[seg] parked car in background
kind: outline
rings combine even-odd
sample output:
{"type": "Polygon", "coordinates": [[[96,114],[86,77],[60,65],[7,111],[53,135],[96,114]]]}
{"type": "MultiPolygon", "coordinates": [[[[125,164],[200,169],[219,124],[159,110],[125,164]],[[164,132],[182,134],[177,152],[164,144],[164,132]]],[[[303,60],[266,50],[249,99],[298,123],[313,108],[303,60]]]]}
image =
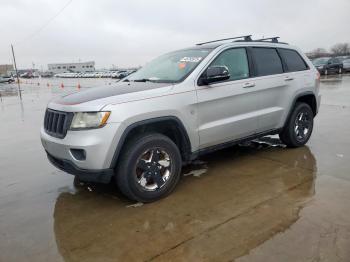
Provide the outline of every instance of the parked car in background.
{"type": "Polygon", "coordinates": [[[40,76],[44,78],[49,78],[54,76],[53,72],[47,71],[46,72],[42,72],[41,71],[40,76]]]}
{"type": "Polygon", "coordinates": [[[343,61],[343,71],[346,72],[350,72],[350,59],[347,59],[343,61]]]}
{"type": "Polygon", "coordinates": [[[341,60],[339,58],[335,57],[334,58],[330,57],[321,57],[323,58],[318,58],[312,61],[314,65],[320,73],[320,74],[325,75],[326,75],[333,73],[337,73],[341,74],[343,70],[343,64],[341,60]]]}
{"type": "Polygon", "coordinates": [[[14,82],[14,79],[10,76],[0,76],[0,83],[10,83],[14,82]]]}
{"type": "Polygon", "coordinates": [[[21,78],[29,78],[27,79],[32,78],[38,77],[38,75],[31,72],[26,72],[20,75],[21,78]]]}
{"type": "Polygon", "coordinates": [[[126,70],[124,71],[119,71],[117,75],[117,78],[121,79],[122,78],[126,77],[128,74],[126,70]]]}
{"type": "Polygon", "coordinates": [[[136,69],[127,69],[129,70],[109,71],[104,71],[84,72],[66,72],[55,74],[54,77],[63,78],[114,78],[121,79],[137,71],[136,69]]]}
{"type": "Polygon", "coordinates": [[[340,60],[342,62],[345,60],[350,58],[349,56],[336,56],[338,57],[334,57],[340,60]]]}
{"type": "Polygon", "coordinates": [[[116,72],[115,72],[110,76],[113,78],[120,79],[124,78],[133,73],[137,71],[138,70],[132,69],[130,70],[120,70],[116,72]]]}

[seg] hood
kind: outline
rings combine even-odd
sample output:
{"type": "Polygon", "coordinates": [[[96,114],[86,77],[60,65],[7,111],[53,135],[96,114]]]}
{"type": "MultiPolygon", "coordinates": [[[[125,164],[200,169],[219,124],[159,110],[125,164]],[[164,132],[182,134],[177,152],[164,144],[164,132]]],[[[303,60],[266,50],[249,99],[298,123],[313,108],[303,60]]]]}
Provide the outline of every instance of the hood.
{"type": "Polygon", "coordinates": [[[148,98],[166,93],[172,89],[173,85],[166,83],[138,82],[121,82],[111,86],[107,86],[90,88],[85,90],[55,98],[49,103],[48,107],[55,110],[68,111],[98,111],[108,104],[114,104],[123,103],[140,99],[148,98]]]}

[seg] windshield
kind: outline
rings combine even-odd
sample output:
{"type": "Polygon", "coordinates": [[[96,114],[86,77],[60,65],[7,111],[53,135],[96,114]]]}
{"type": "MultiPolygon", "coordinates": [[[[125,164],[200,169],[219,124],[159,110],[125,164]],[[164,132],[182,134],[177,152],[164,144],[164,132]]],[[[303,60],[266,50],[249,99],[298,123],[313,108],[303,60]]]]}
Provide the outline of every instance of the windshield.
{"type": "Polygon", "coordinates": [[[313,64],[317,66],[318,65],[324,65],[328,62],[329,58],[328,57],[326,58],[319,58],[314,60],[313,63],[313,64]]]}
{"type": "Polygon", "coordinates": [[[153,82],[172,83],[180,82],[184,80],[196,67],[210,52],[213,49],[187,49],[173,52],[163,55],[155,59],[147,64],[142,68],[125,79],[124,81],[136,81],[142,82],[149,81],[153,82]]]}

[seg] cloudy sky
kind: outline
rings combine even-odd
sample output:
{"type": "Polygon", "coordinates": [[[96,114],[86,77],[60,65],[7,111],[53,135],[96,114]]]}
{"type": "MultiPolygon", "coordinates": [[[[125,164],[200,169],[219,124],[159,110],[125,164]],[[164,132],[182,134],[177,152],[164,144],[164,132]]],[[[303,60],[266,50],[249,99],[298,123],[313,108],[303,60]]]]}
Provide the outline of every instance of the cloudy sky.
{"type": "Polygon", "coordinates": [[[116,66],[135,66],[142,65],[154,57],[165,52],[193,45],[196,42],[245,34],[252,34],[257,37],[279,35],[283,41],[295,44],[306,51],[319,47],[328,48],[337,42],[350,42],[350,0],[344,0],[246,0],[242,1],[224,0],[142,0],[100,0],[96,1],[88,0],[1,0],[0,17],[0,64],[11,63],[10,43],[14,43],[19,68],[29,68],[34,63],[36,68],[46,68],[47,63],[62,62],[72,62],[94,60],[97,68],[116,66]],[[51,20],[68,2],[69,4],[56,18],[51,20]]]}

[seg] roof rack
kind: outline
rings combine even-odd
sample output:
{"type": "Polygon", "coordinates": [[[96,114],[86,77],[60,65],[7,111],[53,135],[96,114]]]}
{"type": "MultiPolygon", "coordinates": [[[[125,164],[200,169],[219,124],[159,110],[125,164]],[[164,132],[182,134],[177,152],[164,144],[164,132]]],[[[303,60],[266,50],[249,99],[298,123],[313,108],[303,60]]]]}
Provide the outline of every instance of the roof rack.
{"type": "Polygon", "coordinates": [[[241,36],[229,38],[214,40],[206,42],[196,44],[197,46],[206,44],[230,40],[236,40],[232,42],[267,42],[283,44],[289,44],[284,42],[280,42],[277,40],[281,37],[275,36],[276,37],[263,38],[254,40],[250,37],[253,35],[248,35],[244,36],[241,36]]]}
{"type": "Polygon", "coordinates": [[[279,43],[278,39],[281,37],[271,37],[269,38],[263,38],[255,40],[253,41],[260,42],[270,41],[274,43],[279,43]]]}
{"type": "Polygon", "coordinates": [[[229,38],[214,40],[206,42],[198,43],[195,45],[201,45],[211,43],[224,41],[229,40],[231,40],[243,38],[245,42],[246,41],[252,41],[252,40],[251,36],[253,35],[244,35],[246,36],[241,36],[229,38]]]}

